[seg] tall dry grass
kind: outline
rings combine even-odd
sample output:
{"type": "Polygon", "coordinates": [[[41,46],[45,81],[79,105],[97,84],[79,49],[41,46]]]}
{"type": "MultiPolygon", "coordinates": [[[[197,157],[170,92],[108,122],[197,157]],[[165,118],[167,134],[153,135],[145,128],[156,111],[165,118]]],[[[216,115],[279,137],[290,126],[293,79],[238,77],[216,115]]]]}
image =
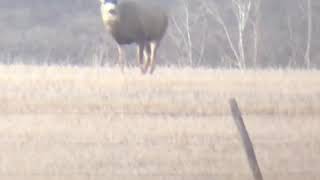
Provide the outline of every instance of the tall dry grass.
{"type": "Polygon", "coordinates": [[[41,113],[50,112],[79,112],[83,113],[90,112],[115,112],[127,114],[134,113],[178,114],[193,115],[221,115],[229,113],[227,101],[233,96],[239,100],[244,113],[271,114],[276,113],[289,114],[320,114],[320,72],[316,70],[312,71],[302,70],[249,70],[245,71],[221,69],[161,68],[159,68],[153,76],[142,76],[137,69],[127,69],[123,75],[117,68],[41,66],[13,65],[9,66],[0,66],[0,98],[2,102],[0,112],[37,112],[41,113]]]}
{"type": "Polygon", "coordinates": [[[230,115],[228,101],[231,96],[237,98],[244,115],[248,130],[256,150],[258,160],[265,179],[282,180],[318,179],[319,175],[320,157],[319,119],[320,115],[320,72],[316,70],[312,71],[298,70],[248,70],[244,71],[223,69],[158,68],[154,75],[143,76],[138,69],[127,69],[123,75],[118,68],[42,66],[10,65],[0,65],[0,179],[11,180],[21,179],[26,180],[103,180],[107,179],[138,180],[150,179],[169,180],[190,180],[199,179],[240,180],[249,179],[251,176],[239,137],[230,115]]]}

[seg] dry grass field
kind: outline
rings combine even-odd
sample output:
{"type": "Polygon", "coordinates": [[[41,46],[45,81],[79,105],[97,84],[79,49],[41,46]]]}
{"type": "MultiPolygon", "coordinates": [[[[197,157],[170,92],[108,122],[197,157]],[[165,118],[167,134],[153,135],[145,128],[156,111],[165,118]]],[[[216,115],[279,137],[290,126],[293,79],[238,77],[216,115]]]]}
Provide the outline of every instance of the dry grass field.
{"type": "Polygon", "coordinates": [[[232,96],[237,99],[244,116],[245,122],[254,144],[261,170],[266,180],[315,180],[320,178],[320,71],[286,70],[270,70],[252,71],[175,68],[159,68],[154,75],[141,76],[138,69],[129,69],[123,74],[116,68],[39,66],[14,65],[8,66],[0,65],[0,180],[7,180],[220,180],[245,180],[252,179],[243,149],[229,109],[228,101],[232,96]]]}

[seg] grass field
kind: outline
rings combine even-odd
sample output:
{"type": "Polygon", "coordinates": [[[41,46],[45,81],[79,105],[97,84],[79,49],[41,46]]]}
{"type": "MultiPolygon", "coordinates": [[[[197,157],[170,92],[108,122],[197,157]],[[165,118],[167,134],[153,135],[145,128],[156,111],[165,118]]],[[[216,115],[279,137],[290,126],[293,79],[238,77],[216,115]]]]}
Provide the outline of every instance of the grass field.
{"type": "Polygon", "coordinates": [[[0,65],[0,179],[7,180],[143,180],[151,179],[160,180],[243,180],[252,179],[238,133],[231,117],[228,101],[232,96],[236,98],[244,115],[245,122],[254,144],[262,172],[266,180],[299,180],[303,179],[314,180],[320,178],[320,71],[286,70],[267,70],[253,71],[177,68],[159,68],[154,75],[141,76],[138,69],[129,69],[123,74],[116,68],[40,66],[12,65],[10,66],[0,65]]]}

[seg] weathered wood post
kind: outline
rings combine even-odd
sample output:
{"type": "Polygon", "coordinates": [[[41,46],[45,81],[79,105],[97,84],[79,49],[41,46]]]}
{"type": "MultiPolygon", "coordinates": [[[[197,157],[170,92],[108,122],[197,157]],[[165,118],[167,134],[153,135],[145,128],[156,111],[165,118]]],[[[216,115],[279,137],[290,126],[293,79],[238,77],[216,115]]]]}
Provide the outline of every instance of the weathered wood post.
{"type": "Polygon", "coordinates": [[[241,136],[241,140],[246,152],[247,158],[252,172],[255,180],[263,180],[263,178],[257,161],[253,146],[250,138],[244,123],[241,112],[235,99],[234,98],[229,101],[231,109],[232,115],[238,130],[241,136]]]}

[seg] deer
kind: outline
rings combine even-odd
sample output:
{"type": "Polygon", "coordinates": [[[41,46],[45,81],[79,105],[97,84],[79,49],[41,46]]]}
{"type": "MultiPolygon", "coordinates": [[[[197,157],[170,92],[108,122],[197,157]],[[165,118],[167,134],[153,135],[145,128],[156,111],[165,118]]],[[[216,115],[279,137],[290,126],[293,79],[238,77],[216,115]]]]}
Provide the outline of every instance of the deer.
{"type": "Polygon", "coordinates": [[[118,0],[100,0],[101,4],[101,14],[103,23],[117,44],[118,54],[118,62],[120,65],[122,72],[124,71],[124,58],[122,45],[137,44],[137,60],[142,74],[150,73],[151,74],[154,72],[156,64],[156,59],[157,51],[168,27],[168,15],[164,8],[162,8],[156,4],[148,1],[128,0],[122,0],[118,2],[118,0]]]}

